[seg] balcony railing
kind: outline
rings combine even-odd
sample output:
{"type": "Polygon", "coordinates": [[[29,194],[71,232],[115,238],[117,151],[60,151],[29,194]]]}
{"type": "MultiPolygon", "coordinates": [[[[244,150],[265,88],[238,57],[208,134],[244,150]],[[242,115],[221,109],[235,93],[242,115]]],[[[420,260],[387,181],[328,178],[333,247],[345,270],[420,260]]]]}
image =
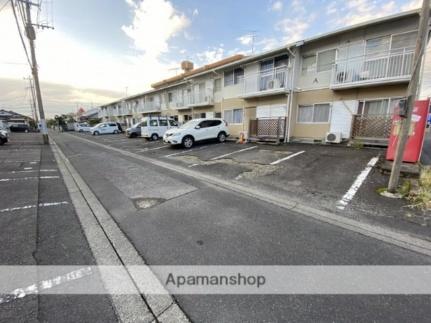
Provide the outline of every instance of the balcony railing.
{"type": "Polygon", "coordinates": [[[262,71],[258,73],[250,74],[245,76],[243,82],[244,86],[243,90],[242,97],[253,97],[269,95],[273,94],[277,94],[285,92],[289,90],[289,71],[287,67],[283,66],[266,71],[262,71]]]}
{"type": "Polygon", "coordinates": [[[383,55],[366,55],[357,57],[350,59],[337,61],[333,67],[331,81],[331,88],[356,87],[354,86],[366,85],[374,83],[408,81],[412,73],[414,54],[413,50],[405,48],[401,52],[391,53],[387,53],[383,55]]]}
{"type": "Polygon", "coordinates": [[[213,90],[209,88],[207,89],[195,91],[187,97],[188,106],[206,106],[213,105],[214,103],[214,99],[213,90]]]}
{"type": "Polygon", "coordinates": [[[143,112],[151,112],[160,111],[161,109],[161,103],[158,101],[154,101],[156,100],[152,101],[145,102],[143,112]]]}

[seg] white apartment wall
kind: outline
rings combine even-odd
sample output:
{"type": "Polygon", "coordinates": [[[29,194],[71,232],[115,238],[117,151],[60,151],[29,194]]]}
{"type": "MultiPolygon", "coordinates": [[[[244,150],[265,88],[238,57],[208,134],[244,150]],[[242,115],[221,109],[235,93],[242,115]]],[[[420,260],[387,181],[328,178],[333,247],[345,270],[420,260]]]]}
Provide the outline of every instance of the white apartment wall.
{"type": "Polygon", "coordinates": [[[296,59],[300,59],[299,80],[298,78],[297,87],[305,90],[325,88],[328,88],[331,80],[331,71],[308,73],[302,76],[302,57],[314,54],[318,52],[346,46],[347,44],[373,38],[416,30],[418,27],[418,17],[409,17],[395,21],[373,26],[349,32],[333,37],[314,42],[303,46],[301,55],[296,59]]]}

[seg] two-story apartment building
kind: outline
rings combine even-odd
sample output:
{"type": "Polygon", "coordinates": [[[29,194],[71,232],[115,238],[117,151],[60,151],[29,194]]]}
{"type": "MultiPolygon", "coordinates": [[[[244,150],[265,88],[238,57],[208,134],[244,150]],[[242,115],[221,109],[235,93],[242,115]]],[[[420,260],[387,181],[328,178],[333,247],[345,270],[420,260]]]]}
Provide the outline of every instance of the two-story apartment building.
{"type": "Polygon", "coordinates": [[[121,122],[131,123],[146,115],[169,115],[181,122],[200,117],[223,117],[228,123],[233,137],[238,137],[241,133],[250,138],[277,138],[288,140],[323,141],[329,132],[339,134],[342,138],[387,139],[390,129],[390,115],[401,98],[405,96],[412,70],[414,50],[419,20],[419,11],[410,11],[351,26],[318,36],[293,43],[262,53],[246,57],[238,55],[195,69],[186,61],[183,74],[152,84],[153,90],[106,105],[101,108],[102,115],[106,120],[115,117],[121,122]]]}

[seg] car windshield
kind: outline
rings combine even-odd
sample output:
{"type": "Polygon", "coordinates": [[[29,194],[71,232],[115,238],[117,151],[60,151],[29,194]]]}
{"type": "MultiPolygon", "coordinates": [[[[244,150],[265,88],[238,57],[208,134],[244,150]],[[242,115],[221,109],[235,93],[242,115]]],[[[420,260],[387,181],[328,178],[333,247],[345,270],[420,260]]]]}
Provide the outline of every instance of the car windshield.
{"type": "Polygon", "coordinates": [[[99,127],[103,124],[102,123],[98,123],[100,124],[95,125],[95,127],[99,127]]]}
{"type": "Polygon", "coordinates": [[[200,120],[192,120],[190,121],[189,121],[181,126],[180,129],[188,129],[193,128],[197,125],[199,124],[200,120]]]}

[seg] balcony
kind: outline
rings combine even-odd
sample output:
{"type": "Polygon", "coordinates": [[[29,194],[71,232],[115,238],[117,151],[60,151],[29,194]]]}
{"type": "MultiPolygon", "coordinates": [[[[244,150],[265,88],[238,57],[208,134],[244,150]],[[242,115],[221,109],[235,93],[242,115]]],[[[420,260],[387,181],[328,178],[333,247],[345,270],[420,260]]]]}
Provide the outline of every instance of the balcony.
{"type": "Polygon", "coordinates": [[[161,104],[159,101],[153,100],[154,101],[149,101],[145,102],[143,111],[141,112],[145,113],[149,113],[160,112],[161,110],[161,104]]]}
{"type": "Polygon", "coordinates": [[[394,52],[376,55],[365,55],[345,60],[340,60],[335,63],[332,70],[330,89],[341,89],[383,84],[398,83],[409,82],[413,68],[414,50],[405,48],[394,52]]]}
{"type": "Polygon", "coordinates": [[[274,95],[287,93],[290,89],[289,84],[289,71],[287,67],[283,66],[266,71],[262,71],[258,73],[249,74],[244,77],[243,84],[243,89],[242,93],[240,97],[245,99],[250,98],[274,95]]]}
{"type": "Polygon", "coordinates": [[[190,107],[205,107],[212,106],[214,105],[214,101],[213,90],[211,89],[204,89],[196,91],[188,96],[187,97],[187,106],[190,107]]]}

